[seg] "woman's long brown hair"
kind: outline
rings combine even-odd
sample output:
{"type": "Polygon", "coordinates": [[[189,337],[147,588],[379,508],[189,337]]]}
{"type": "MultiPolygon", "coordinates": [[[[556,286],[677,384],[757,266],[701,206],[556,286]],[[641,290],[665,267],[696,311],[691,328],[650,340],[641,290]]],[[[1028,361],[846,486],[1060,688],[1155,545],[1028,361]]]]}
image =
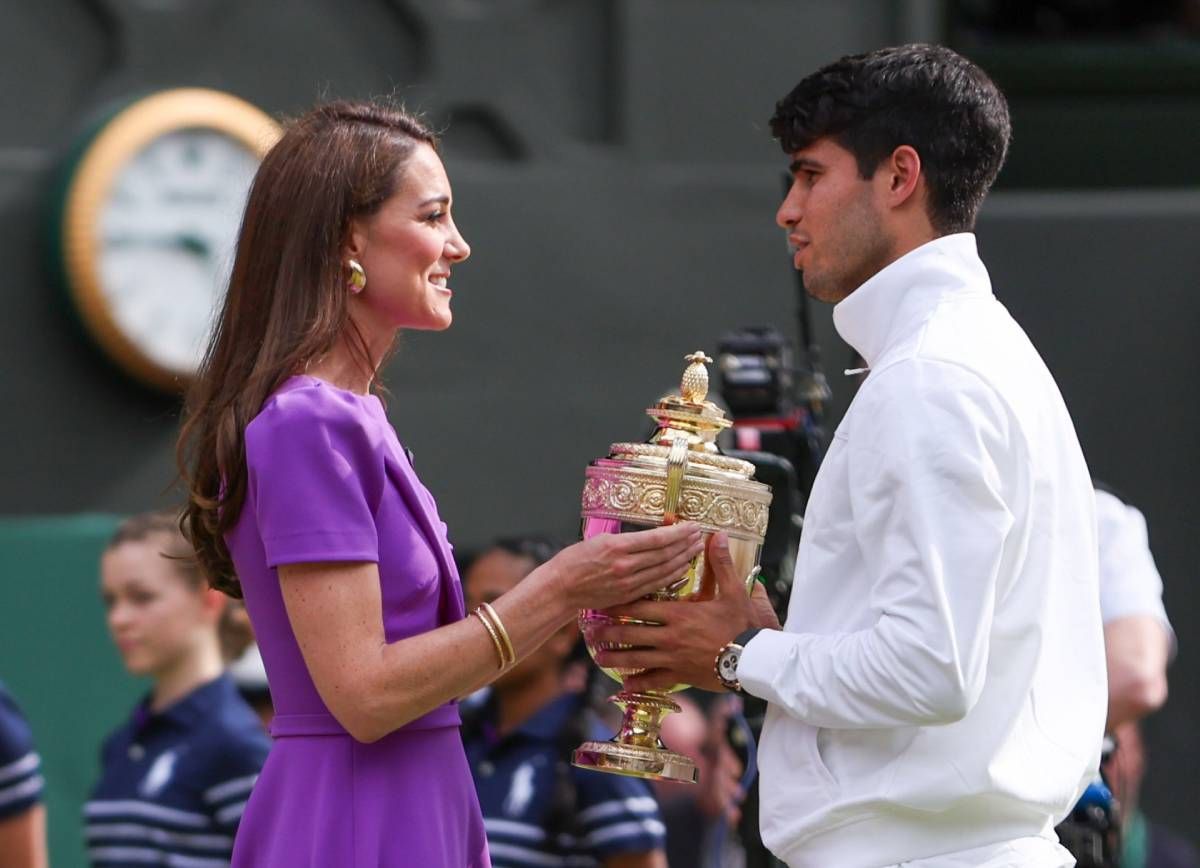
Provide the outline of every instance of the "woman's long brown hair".
{"type": "Polygon", "coordinates": [[[201,368],[188,394],[176,456],[189,498],[179,525],[194,548],[200,568],[212,586],[240,599],[242,591],[223,535],[237,523],[246,497],[247,477],[244,431],[268,397],[288,378],[331,349],[344,333],[368,371],[373,369],[366,347],[348,315],[348,269],[341,257],[352,219],[372,215],[395,193],[406,161],[421,141],[437,148],[437,137],[427,126],[403,110],[365,102],[332,102],[318,106],[291,123],[263,161],[252,183],[240,230],[228,291],[201,368]]]}

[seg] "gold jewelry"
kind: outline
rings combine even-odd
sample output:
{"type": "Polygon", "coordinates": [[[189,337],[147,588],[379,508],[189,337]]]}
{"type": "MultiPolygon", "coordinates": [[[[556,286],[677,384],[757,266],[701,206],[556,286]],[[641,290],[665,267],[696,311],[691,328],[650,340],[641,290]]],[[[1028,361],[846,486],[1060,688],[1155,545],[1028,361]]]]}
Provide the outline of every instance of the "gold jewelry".
{"type": "Polygon", "coordinates": [[[514,647],[508,634],[498,614],[489,603],[483,602],[480,607],[490,616],[492,622],[500,637],[507,655],[508,662],[504,665],[510,665],[515,664],[517,657],[514,647]]]}
{"type": "Polygon", "coordinates": [[[499,659],[499,667],[502,672],[506,667],[506,655],[498,634],[495,628],[479,607],[471,613],[476,616],[484,626],[492,640],[499,659]]]}
{"type": "Polygon", "coordinates": [[[366,276],[365,271],[359,262],[353,259],[349,259],[346,264],[350,271],[350,284],[351,292],[356,294],[362,291],[366,285],[366,276]]]}

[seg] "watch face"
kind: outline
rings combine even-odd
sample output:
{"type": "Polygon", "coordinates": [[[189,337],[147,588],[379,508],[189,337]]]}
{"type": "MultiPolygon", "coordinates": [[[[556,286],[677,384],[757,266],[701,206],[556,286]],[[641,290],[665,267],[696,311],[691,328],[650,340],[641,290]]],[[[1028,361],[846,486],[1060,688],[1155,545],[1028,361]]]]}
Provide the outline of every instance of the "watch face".
{"type": "Polygon", "coordinates": [[[728,684],[737,683],[737,670],[740,657],[741,649],[735,646],[724,650],[719,657],[717,662],[718,674],[721,680],[728,684]]]}
{"type": "Polygon", "coordinates": [[[99,213],[98,248],[99,289],[115,325],[154,366],[188,377],[197,370],[229,276],[238,226],[259,157],[240,141],[215,130],[195,128],[178,130],[158,136],[131,157],[114,178],[111,190],[99,213]]]}

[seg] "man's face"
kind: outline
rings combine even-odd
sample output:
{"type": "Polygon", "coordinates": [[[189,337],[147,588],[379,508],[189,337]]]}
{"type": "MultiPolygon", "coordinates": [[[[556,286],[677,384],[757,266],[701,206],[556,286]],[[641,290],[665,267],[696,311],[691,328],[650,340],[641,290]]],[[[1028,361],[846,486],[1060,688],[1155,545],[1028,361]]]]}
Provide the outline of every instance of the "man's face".
{"type": "Polygon", "coordinates": [[[792,185],[776,216],[776,223],[787,232],[789,244],[794,253],[794,266],[802,272],[806,292],[820,301],[837,304],[891,260],[892,241],[885,227],[882,209],[877,201],[877,184],[859,175],[857,163],[851,152],[827,138],[823,138],[791,155],[792,185]]]}

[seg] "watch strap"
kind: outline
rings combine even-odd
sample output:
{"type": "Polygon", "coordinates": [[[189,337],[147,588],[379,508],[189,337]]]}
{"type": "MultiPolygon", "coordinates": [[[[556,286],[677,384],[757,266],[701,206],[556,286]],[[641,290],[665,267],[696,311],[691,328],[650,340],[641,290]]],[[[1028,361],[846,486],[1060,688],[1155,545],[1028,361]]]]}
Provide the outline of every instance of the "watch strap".
{"type": "Polygon", "coordinates": [[[759,627],[752,627],[740,633],[734,638],[733,643],[739,645],[744,649],[746,646],[763,628],[759,627]]]}

